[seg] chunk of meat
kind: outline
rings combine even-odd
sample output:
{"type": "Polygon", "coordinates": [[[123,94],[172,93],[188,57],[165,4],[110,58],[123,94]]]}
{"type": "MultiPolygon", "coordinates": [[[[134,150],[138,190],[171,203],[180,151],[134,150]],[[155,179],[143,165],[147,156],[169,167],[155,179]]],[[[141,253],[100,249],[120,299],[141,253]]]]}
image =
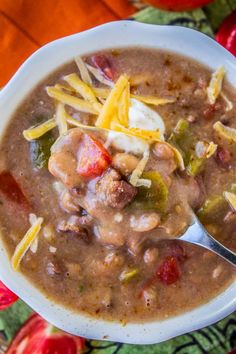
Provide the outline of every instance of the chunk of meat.
{"type": "Polygon", "coordinates": [[[60,221],[57,227],[57,229],[59,232],[70,233],[80,237],[82,239],[86,241],[88,241],[88,232],[85,228],[80,225],[80,218],[75,215],[72,215],[68,220],[64,220],[60,221]]]}
{"type": "Polygon", "coordinates": [[[110,169],[107,173],[105,173],[101,179],[97,182],[96,189],[97,195],[100,201],[101,201],[107,206],[118,209],[122,209],[133,200],[137,193],[137,188],[136,188],[127,182],[123,180],[121,180],[121,176],[114,169],[110,169]]]}
{"type": "Polygon", "coordinates": [[[46,268],[47,274],[52,277],[57,276],[61,276],[63,275],[65,270],[63,265],[62,263],[57,260],[59,259],[53,258],[47,263],[46,268]]]}
{"type": "Polygon", "coordinates": [[[69,213],[76,213],[80,212],[81,208],[78,202],[78,199],[74,197],[73,196],[69,191],[65,190],[64,190],[60,196],[60,205],[62,209],[69,213]]]}

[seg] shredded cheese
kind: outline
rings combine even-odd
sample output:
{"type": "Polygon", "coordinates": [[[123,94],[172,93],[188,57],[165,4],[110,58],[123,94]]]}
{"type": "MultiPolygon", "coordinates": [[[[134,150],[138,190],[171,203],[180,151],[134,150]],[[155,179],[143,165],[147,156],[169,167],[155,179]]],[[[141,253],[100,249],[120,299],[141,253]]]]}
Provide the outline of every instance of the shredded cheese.
{"type": "Polygon", "coordinates": [[[221,92],[221,96],[224,100],[226,104],[226,112],[228,112],[233,109],[233,104],[223,92],[221,92]]]}
{"type": "Polygon", "coordinates": [[[123,91],[122,95],[121,93],[120,101],[118,107],[118,118],[119,122],[125,127],[128,127],[129,121],[129,117],[130,99],[130,85],[128,81],[127,84],[123,91]]]}
{"type": "Polygon", "coordinates": [[[143,157],[139,162],[135,169],[133,171],[130,177],[130,179],[129,181],[131,185],[136,186],[137,186],[138,181],[143,173],[147,163],[149,159],[150,153],[149,149],[148,151],[147,149],[144,153],[143,157]]]}
{"type": "Polygon", "coordinates": [[[209,158],[216,152],[217,148],[217,144],[213,143],[215,142],[210,142],[207,149],[206,154],[206,158],[209,158]]]}
{"type": "Polygon", "coordinates": [[[98,112],[100,112],[102,108],[102,105],[98,102],[96,97],[93,91],[89,85],[88,85],[79,78],[77,74],[73,73],[75,74],[71,74],[64,77],[64,80],[78,93],[87,101],[90,102],[94,109],[98,112]]]}
{"type": "Polygon", "coordinates": [[[89,65],[90,64],[86,64],[87,69],[88,69],[97,80],[105,85],[112,87],[114,86],[114,83],[111,81],[105,78],[100,71],[100,70],[94,67],[89,65]]]}
{"type": "Polygon", "coordinates": [[[54,118],[50,119],[37,126],[29,128],[29,129],[23,131],[23,135],[25,139],[29,141],[34,140],[39,138],[46,133],[56,127],[56,123],[54,118]]]}
{"type": "Polygon", "coordinates": [[[56,111],[55,120],[59,130],[59,134],[60,136],[67,132],[68,128],[66,118],[66,113],[65,109],[64,104],[63,104],[59,102],[57,104],[56,111]]]}
{"type": "Polygon", "coordinates": [[[213,73],[209,85],[207,89],[207,92],[208,100],[210,104],[214,104],[221,91],[222,87],[222,83],[225,75],[225,70],[223,66],[221,66],[213,73]]]}
{"type": "Polygon", "coordinates": [[[225,199],[229,204],[231,208],[235,211],[236,211],[236,194],[229,192],[227,192],[227,191],[223,193],[223,195],[225,199]]]}
{"type": "MultiPolygon", "coordinates": [[[[130,97],[144,103],[152,105],[162,105],[176,102],[176,99],[174,98],[170,99],[164,98],[158,98],[154,96],[147,96],[132,94],[130,94],[130,97]]],[[[98,88],[92,87],[93,90],[96,96],[100,98],[107,98],[110,92],[110,89],[104,88],[98,88]]]]}
{"type": "Polygon", "coordinates": [[[68,124],[73,125],[71,126],[75,126],[79,128],[84,129],[96,131],[98,130],[98,128],[94,126],[91,126],[85,125],[81,123],[77,120],[68,115],[67,116],[67,120],[68,124]]]}
{"type": "Polygon", "coordinates": [[[21,261],[24,256],[39,233],[43,222],[43,218],[39,217],[33,224],[30,228],[17,246],[11,260],[11,263],[14,270],[17,271],[19,267],[21,261]]]}
{"type": "Polygon", "coordinates": [[[161,136],[160,132],[158,129],[157,131],[145,130],[137,128],[126,128],[120,124],[116,122],[112,122],[112,124],[111,128],[116,131],[121,132],[125,134],[133,136],[146,140],[150,143],[154,142],[155,141],[159,141],[161,136]]]}
{"type": "Polygon", "coordinates": [[[164,105],[166,104],[175,102],[177,100],[174,98],[172,99],[158,98],[154,96],[149,96],[137,95],[131,94],[131,98],[133,98],[147,104],[154,105],[164,105]]]}
{"type": "Polygon", "coordinates": [[[90,103],[77,97],[67,94],[60,90],[54,87],[47,87],[46,89],[49,96],[66,105],[68,105],[73,108],[79,111],[80,111],[93,114],[97,114],[97,112],[90,103]]]}
{"type": "Polygon", "coordinates": [[[79,70],[80,74],[82,80],[89,85],[92,85],[92,81],[87,68],[82,58],[81,57],[77,57],[74,59],[77,66],[79,70]]]}
{"type": "Polygon", "coordinates": [[[95,124],[97,127],[104,128],[110,128],[111,122],[114,118],[116,115],[117,107],[117,103],[119,100],[121,95],[128,83],[128,79],[126,75],[121,75],[120,77],[113,88],[110,92],[102,109],[95,124]]]}
{"type": "Polygon", "coordinates": [[[141,187],[142,186],[148,188],[150,188],[152,184],[152,181],[149,179],[138,179],[136,185],[137,187],[141,187]]]}
{"type": "Polygon", "coordinates": [[[213,126],[214,129],[217,133],[228,141],[231,142],[236,142],[236,129],[226,126],[219,121],[217,121],[213,126]]]}
{"type": "Polygon", "coordinates": [[[53,87],[62,91],[63,90],[67,91],[72,94],[75,94],[76,92],[72,87],[68,85],[68,86],[63,84],[59,84],[59,83],[57,84],[53,87]]]}
{"type": "Polygon", "coordinates": [[[107,98],[111,90],[107,88],[98,88],[92,87],[93,90],[96,96],[100,98],[105,99],[107,98]]]}
{"type": "MultiPolygon", "coordinates": [[[[30,247],[30,249],[32,253],[36,253],[38,248],[38,236],[37,236],[32,243],[30,247]]],[[[30,215],[29,213],[29,221],[32,226],[37,220],[37,216],[35,214],[31,213],[30,215]]]]}

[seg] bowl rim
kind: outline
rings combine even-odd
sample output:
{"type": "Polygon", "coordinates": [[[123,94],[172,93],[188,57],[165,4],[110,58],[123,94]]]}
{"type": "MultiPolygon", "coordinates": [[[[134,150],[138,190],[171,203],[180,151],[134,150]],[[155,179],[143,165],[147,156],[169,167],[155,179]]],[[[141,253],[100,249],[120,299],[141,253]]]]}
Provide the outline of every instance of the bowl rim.
{"type": "MultiPolygon", "coordinates": [[[[135,46],[169,49],[171,45],[175,48],[172,52],[177,52],[191,58],[200,59],[195,44],[204,56],[200,61],[204,64],[208,64],[215,69],[219,63],[219,58],[223,58],[223,63],[227,69],[230,82],[236,87],[236,80],[233,76],[236,70],[236,58],[212,39],[197,31],[178,26],[160,26],[140,23],[128,20],[108,23],[83,32],[59,39],[48,44],[39,49],[26,60],[6,86],[0,93],[0,110],[3,114],[4,123],[0,125],[0,134],[2,134],[11,115],[22,99],[33,87],[33,83],[39,82],[40,72],[45,76],[54,69],[58,67],[60,62],[66,62],[77,54],[86,54],[99,49],[135,46]],[[88,43],[92,44],[92,50],[86,50],[88,43]],[[209,62],[210,56],[214,57],[214,63],[209,62]],[[6,108],[11,101],[12,108],[6,108]],[[205,61],[205,54],[207,58],[208,62],[205,61]],[[29,75],[33,71],[33,77],[29,75]],[[19,92],[21,87],[23,92],[19,92]]],[[[107,340],[133,344],[152,344],[162,342],[174,337],[209,325],[223,318],[236,310],[236,280],[231,284],[225,291],[209,302],[183,314],[163,320],[140,323],[129,323],[124,327],[120,322],[112,322],[89,317],[80,313],[76,313],[50,300],[36,288],[20,273],[15,273],[12,269],[3,243],[0,239],[0,256],[2,260],[2,267],[0,267],[0,279],[14,292],[45,319],[57,327],[70,333],[92,339],[107,340]]]]}

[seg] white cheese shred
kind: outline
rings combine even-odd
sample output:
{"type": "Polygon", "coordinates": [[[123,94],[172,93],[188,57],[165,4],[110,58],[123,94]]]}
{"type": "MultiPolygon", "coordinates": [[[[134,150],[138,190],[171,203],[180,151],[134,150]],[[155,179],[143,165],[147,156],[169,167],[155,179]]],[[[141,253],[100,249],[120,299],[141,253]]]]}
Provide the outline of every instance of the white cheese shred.
{"type": "Polygon", "coordinates": [[[77,66],[79,70],[81,78],[84,82],[91,86],[92,84],[92,80],[90,76],[89,72],[86,65],[81,57],[77,57],[74,59],[77,66]]]}
{"type": "Polygon", "coordinates": [[[225,75],[225,70],[223,66],[220,66],[212,75],[207,91],[208,100],[210,104],[214,104],[216,101],[216,100],[221,92],[223,80],[225,75]]]}
{"type": "Polygon", "coordinates": [[[143,157],[139,162],[135,169],[133,171],[130,178],[130,184],[134,186],[137,186],[138,181],[143,173],[147,163],[149,159],[150,153],[149,149],[148,151],[147,149],[144,153],[143,157]]]}

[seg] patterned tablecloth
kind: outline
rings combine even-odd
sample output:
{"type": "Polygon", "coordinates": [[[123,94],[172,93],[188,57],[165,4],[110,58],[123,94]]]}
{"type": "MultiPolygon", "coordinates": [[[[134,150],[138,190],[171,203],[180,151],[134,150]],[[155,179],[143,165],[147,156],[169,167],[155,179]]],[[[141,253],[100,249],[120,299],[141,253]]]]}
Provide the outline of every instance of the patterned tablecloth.
{"type": "MultiPolygon", "coordinates": [[[[90,353],[113,354],[117,353],[122,354],[136,354],[140,353],[145,354],[172,354],[176,353],[189,354],[201,354],[205,353],[220,354],[225,354],[236,348],[236,312],[223,320],[211,326],[176,338],[160,344],[144,346],[129,345],[117,343],[93,341],[87,340],[86,345],[85,353],[90,353]]],[[[236,0],[219,0],[214,2],[205,8],[187,12],[178,13],[162,11],[145,5],[141,0],[129,0],[139,8],[143,8],[139,12],[132,17],[132,20],[154,24],[159,24],[180,25],[196,29],[205,33],[213,37],[215,32],[220,24],[226,16],[236,9],[236,0]]],[[[4,311],[0,311],[0,354],[6,353],[7,348],[15,334],[20,328],[29,316],[32,311],[26,304],[20,300],[11,307],[4,311]]]]}

